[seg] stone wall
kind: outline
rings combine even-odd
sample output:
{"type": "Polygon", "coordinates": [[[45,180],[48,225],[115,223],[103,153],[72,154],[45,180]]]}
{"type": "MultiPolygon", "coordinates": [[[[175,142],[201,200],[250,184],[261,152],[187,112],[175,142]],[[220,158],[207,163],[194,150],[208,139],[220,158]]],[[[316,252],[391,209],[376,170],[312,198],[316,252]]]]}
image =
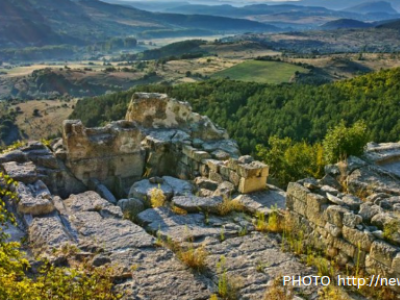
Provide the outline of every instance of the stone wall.
{"type": "Polygon", "coordinates": [[[400,277],[400,219],[397,214],[400,197],[394,194],[387,194],[371,192],[362,200],[355,196],[341,192],[336,180],[328,174],[324,179],[318,181],[314,179],[308,179],[288,184],[286,206],[292,219],[298,228],[302,228],[305,233],[307,244],[322,251],[335,260],[337,264],[344,267],[353,268],[357,266],[372,275],[380,274],[389,277],[400,277]]]}
{"type": "Polygon", "coordinates": [[[132,184],[142,178],[158,176],[172,176],[190,180],[197,178],[197,183],[203,187],[207,185],[208,189],[214,192],[221,185],[230,192],[236,191],[247,193],[265,189],[268,173],[268,166],[249,157],[240,157],[237,143],[229,139],[227,132],[214,124],[206,117],[193,112],[189,104],[172,99],[163,94],[155,94],[139,93],[134,95],[128,109],[125,121],[114,122],[100,128],[87,128],[78,120],[68,120],[64,122],[63,139],[63,149],[57,151],[59,157],[65,160],[66,164],[77,178],[88,185],[91,179],[97,179],[114,193],[119,196],[126,196],[132,184]]]}

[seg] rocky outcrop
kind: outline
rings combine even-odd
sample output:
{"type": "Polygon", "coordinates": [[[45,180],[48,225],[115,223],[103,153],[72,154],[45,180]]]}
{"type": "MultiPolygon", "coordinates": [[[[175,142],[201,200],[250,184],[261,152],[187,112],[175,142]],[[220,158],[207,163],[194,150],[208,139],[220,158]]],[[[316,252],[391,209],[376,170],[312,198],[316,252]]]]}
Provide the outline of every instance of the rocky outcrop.
{"type": "Polygon", "coordinates": [[[391,172],[388,166],[396,162],[394,152],[399,151],[392,145],[383,145],[379,146],[370,144],[363,159],[352,157],[333,166],[326,166],[326,175],[321,181],[311,178],[288,184],[286,206],[294,223],[307,234],[307,244],[329,253],[338,264],[348,268],[353,268],[357,266],[370,274],[396,277],[400,277],[400,269],[396,258],[400,256],[400,219],[398,213],[400,206],[400,179],[396,172],[391,172]]]}
{"type": "Polygon", "coordinates": [[[208,118],[193,112],[189,104],[172,99],[166,95],[138,93],[134,95],[128,109],[125,121],[113,122],[102,128],[87,128],[78,120],[64,122],[63,141],[66,151],[60,151],[60,158],[64,158],[68,167],[76,177],[87,185],[94,177],[115,194],[122,198],[128,196],[133,183],[139,181],[142,177],[169,176],[187,180],[191,180],[197,177],[205,177],[216,183],[216,188],[211,192],[216,195],[231,194],[236,191],[247,193],[265,189],[269,167],[246,156],[239,159],[240,155],[236,142],[230,140],[226,131],[213,124],[208,118]],[[219,184],[223,185],[218,189],[219,184]]]}

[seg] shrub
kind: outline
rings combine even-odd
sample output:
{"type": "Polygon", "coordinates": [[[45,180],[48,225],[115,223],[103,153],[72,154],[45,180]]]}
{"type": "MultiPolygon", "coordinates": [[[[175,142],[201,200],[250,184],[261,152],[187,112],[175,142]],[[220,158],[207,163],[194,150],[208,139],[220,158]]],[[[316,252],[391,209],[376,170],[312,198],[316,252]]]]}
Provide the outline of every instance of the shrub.
{"type": "Polygon", "coordinates": [[[275,136],[270,137],[268,142],[269,146],[258,145],[256,148],[258,157],[270,166],[270,173],[272,178],[277,181],[276,183],[281,186],[286,186],[288,182],[298,180],[307,177],[318,177],[322,176],[325,164],[324,157],[324,153],[322,145],[318,143],[311,145],[305,142],[295,142],[289,138],[281,139],[275,136]]]}
{"type": "Polygon", "coordinates": [[[153,188],[150,192],[150,201],[153,208],[164,206],[166,199],[166,198],[163,192],[160,188],[153,188]]]}
{"type": "Polygon", "coordinates": [[[343,120],[339,125],[329,129],[323,141],[324,152],[325,154],[325,158],[328,163],[335,163],[351,155],[358,156],[362,155],[369,138],[367,131],[367,127],[365,121],[358,121],[352,126],[348,128],[343,120]]]}

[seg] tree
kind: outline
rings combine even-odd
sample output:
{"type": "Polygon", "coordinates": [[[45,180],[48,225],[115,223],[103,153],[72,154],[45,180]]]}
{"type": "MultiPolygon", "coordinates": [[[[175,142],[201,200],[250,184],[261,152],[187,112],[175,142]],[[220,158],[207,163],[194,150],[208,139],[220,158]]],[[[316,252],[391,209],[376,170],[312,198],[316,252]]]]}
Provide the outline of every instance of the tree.
{"type": "Polygon", "coordinates": [[[329,129],[327,134],[323,141],[324,152],[325,154],[325,158],[328,163],[335,163],[350,156],[360,156],[363,154],[366,145],[369,140],[369,135],[367,131],[367,126],[364,121],[360,121],[356,122],[352,127],[346,127],[345,121],[341,121],[339,125],[329,129]]]}

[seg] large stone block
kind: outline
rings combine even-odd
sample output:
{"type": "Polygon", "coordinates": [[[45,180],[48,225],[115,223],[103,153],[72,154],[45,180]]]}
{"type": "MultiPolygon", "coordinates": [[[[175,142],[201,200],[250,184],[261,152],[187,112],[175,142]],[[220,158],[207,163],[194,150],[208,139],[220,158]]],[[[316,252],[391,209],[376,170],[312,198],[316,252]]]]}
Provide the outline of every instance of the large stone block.
{"type": "Polygon", "coordinates": [[[396,256],[400,251],[400,249],[389,244],[383,241],[374,241],[372,244],[370,254],[371,258],[391,268],[392,262],[396,256]]]}
{"type": "Polygon", "coordinates": [[[328,207],[324,214],[324,219],[328,222],[334,225],[341,227],[343,226],[343,223],[344,215],[351,212],[349,210],[343,207],[336,205],[332,205],[328,207]]]}
{"type": "Polygon", "coordinates": [[[306,202],[301,201],[291,195],[287,195],[286,201],[286,205],[289,210],[290,211],[294,212],[303,216],[306,216],[306,202]]]}
{"type": "Polygon", "coordinates": [[[346,226],[343,226],[342,230],[344,239],[345,239],[358,248],[366,251],[369,252],[372,244],[375,239],[371,232],[366,231],[361,231],[356,229],[350,228],[346,226]]]}
{"type": "Polygon", "coordinates": [[[258,191],[265,190],[267,187],[267,178],[265,177],[254,177],[252,178],[241,178],[240,181],[238,189],[239,192],[245,194],[258,191]]]}
{"type": "Polygon", "coordinates": [[[317,225],[322,227],[325,226],[326,221],[323,218],[323,214],[327,208],[328,206],[327,204],[328,202],[326,198],[317,194],[307,194],[306,217],[313,223],[317,225]]]}
{"type": "Polygon", "coordinates": [[[217,173],[219,173],[221,167],[224,166],[222,162],[218,160],[212,159],[206,159],[201,162],[206,165],[207,165],[210,171],[217,173]]]}
{"type": "Polygon", "coordinates": [[[356,253],[356,247],[344,240],[340,238],[335,238],[333,242],[333,247],[334,247],[341,250],[344,253],[350,257],[354,257],[354,256],[356,253]]]}
{"type": "Polygon", "coordinates": [[[237,163],[236,170],[240,176],[245,178],[256,177],[268,177],[269,173],[269,167],[265,164],[261,162],[257,161],[253,161],[253,162],[246,164],[237,163]]]}
{"type": "Polygon", "coordinates": [[[237,187],[239,186],[240,182],[240,177],[236,172],[232,171],[230,171],[229,174],[229,181],[235,185],[237,187]]]}
{"type": "Polygon", "coordinates": [[[193,156],[192,158],[197,162],[201,162],[202,160],[210,158],[211,156],[208,152],[204,151],[194,151],[193,156]]]}
{"type": "Polygon", "coordinates": [[[221,175],[215,172],[209,172],[209,179],[216,182],[221,183],[224,181],[221,175]]]}
{"type": "Polygon", "coordinates": [[[307,196],[310,192],[309,190],[302,185],[299,184],[294,182],[290,182],[288,185],[287,190],[287,195],[290,195],[300,200],[300,201],[307,202],[307,196]]]}

